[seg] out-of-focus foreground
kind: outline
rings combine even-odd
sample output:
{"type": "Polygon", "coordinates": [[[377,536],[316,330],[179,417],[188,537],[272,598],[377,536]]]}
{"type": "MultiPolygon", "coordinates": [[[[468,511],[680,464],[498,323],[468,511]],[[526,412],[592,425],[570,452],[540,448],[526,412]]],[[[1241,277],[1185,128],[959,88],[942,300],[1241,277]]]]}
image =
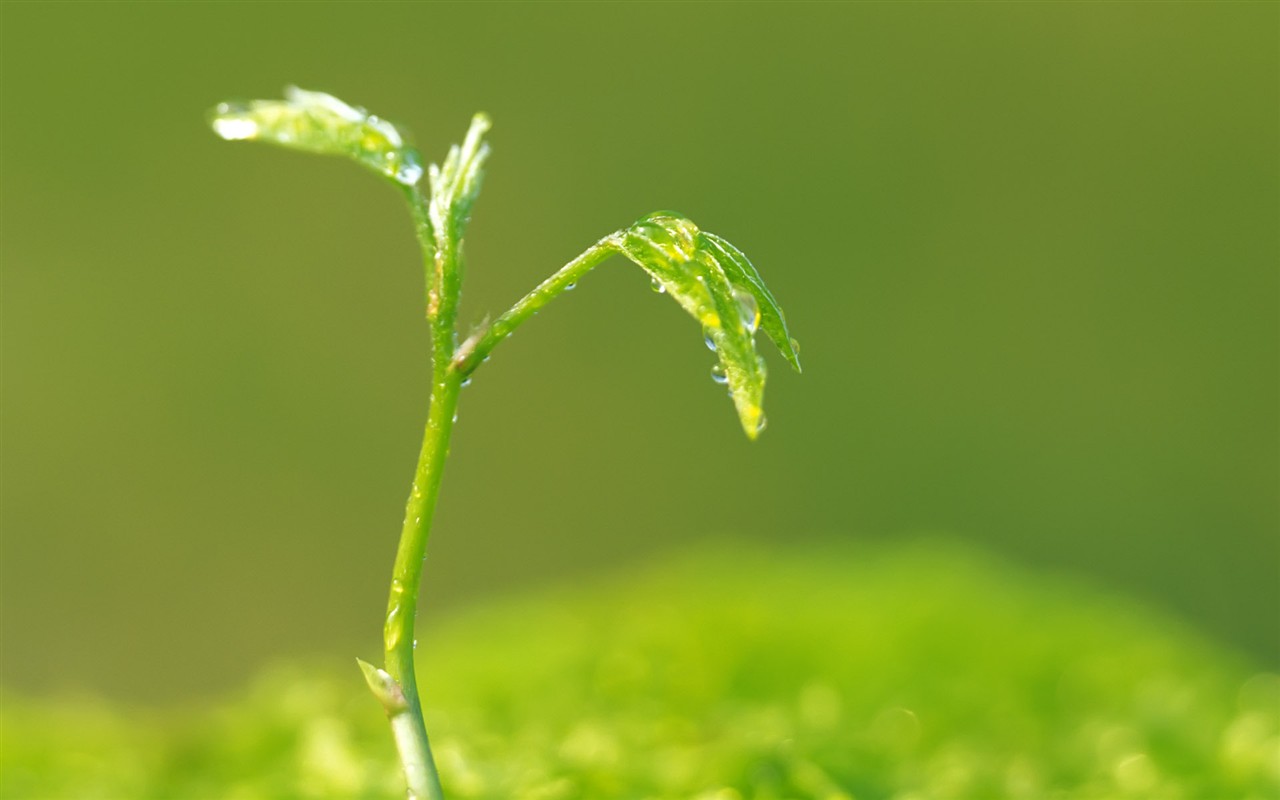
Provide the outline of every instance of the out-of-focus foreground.
{"type": "MultiPolygon", "coordinates": [[[[862,798],[1267,798],[1280,789],[1280,675],[1251,672],[1186,629],[1116,598],[1054,579],[1017,573],[942,543],[892,551],[754,551],[739,544],[711,548],[595,587],[494,605],[429,632],[421,653],[429,722],[448,797],[458,798],[646,797],[679,799],[862,798]]],[[[391,797],[403,790],[381,714],[348,667],[331,680],[291,670],[264,679],[238,704],[172,725],[132,720],[112,711],[70,707],[61,716],[15,703],[4,720],[3,796],[172,798],[391,797]]]]}

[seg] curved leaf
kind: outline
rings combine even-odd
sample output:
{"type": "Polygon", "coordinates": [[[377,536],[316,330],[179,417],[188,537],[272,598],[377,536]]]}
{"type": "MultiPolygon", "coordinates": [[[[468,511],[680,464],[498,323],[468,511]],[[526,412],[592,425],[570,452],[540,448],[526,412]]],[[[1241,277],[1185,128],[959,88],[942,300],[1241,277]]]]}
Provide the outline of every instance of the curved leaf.
{"type": "Polygon", "coordinates": [[[346,156],[404,185],[415,185],[423,175],[422,160],[417,150],[406,144],[401,131],[385,120],[327,94],[286,87],[284,100],[255,100],[244,103],[221,103],[210,113],[210,123],[215,133],[227,140],[257,140],[308,152],[346,156]]]}
{"type": "Polygon", "coordinates": [[[699,230],[693,222],[674,212],[657,212],[643,218],[621,233],[619,247],[622,253],[650,274],[656,288],[667,293],[703,326],[704,339],[719,359],[719,372],[712,371],[716,381],[727,385],[745,433],[753,440],[765,424],[762,401],[767,368],[755,349],[754,334],[761,324],[791,365],[800,369],[795,346],[787,330],[780,308],[752,265],[739,250],[720,237],[699,230]]]}
{"type": "Polygon", "coordinates": [[[796,372],[801,372],[797,341],[791,337],[782,310],[754,267],[744,254],[729,242],[715,234],[703,231],[702,236],[706,248],[716,254],[718,262],[732,283],[747,290],[757,301],[760,318],[759,325],[796,372]]]}

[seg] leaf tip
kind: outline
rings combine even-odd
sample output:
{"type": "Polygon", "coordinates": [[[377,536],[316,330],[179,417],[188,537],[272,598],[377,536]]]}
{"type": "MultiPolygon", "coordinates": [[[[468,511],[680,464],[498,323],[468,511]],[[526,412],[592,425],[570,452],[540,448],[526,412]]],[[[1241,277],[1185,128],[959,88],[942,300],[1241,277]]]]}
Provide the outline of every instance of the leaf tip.
{"type": "Polygon", "coordinates": [[[739,418],[745,433],[749,440],[755,441],[766,426],[767,420],[760,405],[748,403],[738,404],[739,418]]]}

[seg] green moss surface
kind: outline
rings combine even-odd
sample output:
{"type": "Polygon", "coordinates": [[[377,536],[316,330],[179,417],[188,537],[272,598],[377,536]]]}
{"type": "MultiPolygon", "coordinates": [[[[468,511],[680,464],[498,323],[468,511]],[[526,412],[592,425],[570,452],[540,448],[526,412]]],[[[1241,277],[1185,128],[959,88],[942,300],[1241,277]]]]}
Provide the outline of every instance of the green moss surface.
{"type": "MultiPolygon", "coordinates": [[[[1178,625],[1125,601],[1075,584],[1011,569],[950,546],[933,544],[889,552],[842,550],[757,551],[737,545],[712,546],[653,567],[569,590],[521,597],[459,615],[423,633],[419,656],[428,723],[447,795],[453,798],[696,798],[700,800],[1002,798],[1271,798],[1280,796],[1280,677],[1262,672],[1178,625]]],[[[0,795],[6,798],[397,798],[404,791],[386,724],[353,664],[349,671],[277,670],[221,709],[143,718],[82,702],[57,705],[5,697],[0,758],[0,795]]]]}

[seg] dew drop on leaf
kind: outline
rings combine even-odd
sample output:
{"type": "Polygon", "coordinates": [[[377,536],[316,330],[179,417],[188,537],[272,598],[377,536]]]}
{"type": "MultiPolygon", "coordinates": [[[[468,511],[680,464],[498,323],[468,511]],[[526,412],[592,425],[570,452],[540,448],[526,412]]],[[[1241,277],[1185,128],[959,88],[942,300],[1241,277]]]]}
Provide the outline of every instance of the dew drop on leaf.
{"type": "Polygon", "coordinates": [[[749,334],[754,335],[759,325],[761,316],[758,303],[754,295],[743,289],[735,288],[734,296],[738,304],[742,322],[749,334]]]}
{"type": "Polygon", "coordinates": [[[412,149],[399,150],[400,162],[396,168],[392,177],[398,182],[407,186],[416,185],[424,174],[424,169],[419,155],[412,149]]]}
{"type": "Polygon", "coordinates": [[[721,364],[717,363],[711,367],[711,377],[714,382],[722,385],[727,384],[728,380],[727,374],[721,364]]]}
{"type": "Polygon", "coordinates": [[[242,116],[249,112],[249,107],[241,103],[221,103],[215,109],[211,124],[216,134],[226,140],[242,140],[251,139],[258,135],[259,127],[256,121],[242,116]]]}

